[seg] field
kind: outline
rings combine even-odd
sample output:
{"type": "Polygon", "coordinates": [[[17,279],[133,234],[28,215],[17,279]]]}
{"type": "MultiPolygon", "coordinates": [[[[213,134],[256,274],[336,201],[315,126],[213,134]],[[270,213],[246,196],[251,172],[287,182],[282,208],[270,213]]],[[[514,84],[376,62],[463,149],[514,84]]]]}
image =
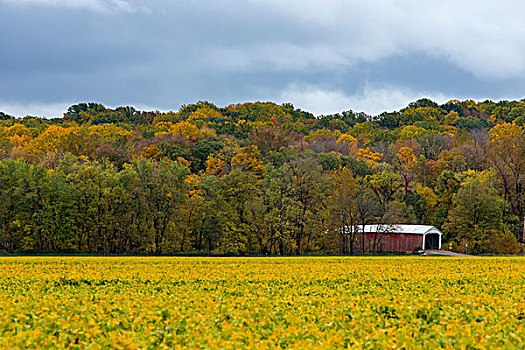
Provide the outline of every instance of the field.
{"type": "Polygon", "coordinates": [[[328,348],[463,348],[472,349],[509,348],[525,348],[525,259],[521,258],[273,258],[88,258],[74,257],[12,258],[0,258],[0,348],[121,348],[126,349],[149,348],[328,348]]]}

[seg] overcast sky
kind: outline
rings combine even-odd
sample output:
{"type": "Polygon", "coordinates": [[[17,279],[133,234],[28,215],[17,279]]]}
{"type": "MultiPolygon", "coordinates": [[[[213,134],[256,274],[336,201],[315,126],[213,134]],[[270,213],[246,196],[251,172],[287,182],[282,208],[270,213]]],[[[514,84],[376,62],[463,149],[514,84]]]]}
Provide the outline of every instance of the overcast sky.
{"type": "Polygon", "coordinates": [[[220,106],[247,101],[263,101],[288,102],[316,114],[338,112],[349,109],[375,114],[385,110],[397,110],[420,97],[428,97],[438,102],[445,102],[450,99],[521,99],[525,97],[525,2],[506,0],[374,0],[221,0],[0,0],[0,110],[13,115],[61,116],[68,106],[80,102],[100,102],[107,106],[132,105],[139,109],[178,110],[181,105],[206,99],[220,106]]]}

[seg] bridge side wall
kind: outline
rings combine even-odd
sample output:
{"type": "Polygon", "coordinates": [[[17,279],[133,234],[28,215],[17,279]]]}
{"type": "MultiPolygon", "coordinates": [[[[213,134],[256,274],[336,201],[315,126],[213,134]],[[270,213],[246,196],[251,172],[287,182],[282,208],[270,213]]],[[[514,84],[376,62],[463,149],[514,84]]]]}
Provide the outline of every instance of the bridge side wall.
{"type": "MultiPolygon", "coordinates": [[[[377,252],[397,252],[401,253],[417,251],[422,249],[423,243],[424,235],[412,234],[408,234],[386,233],[382,235],[380,234],[374,234],[368,233],[364,235],[364,252],[372,252],[374,241],[379,242],[377,252]]],[[[359,233],[355,243],[355,247],[357,251],[363,251],[363,235],[359,233]]]]}

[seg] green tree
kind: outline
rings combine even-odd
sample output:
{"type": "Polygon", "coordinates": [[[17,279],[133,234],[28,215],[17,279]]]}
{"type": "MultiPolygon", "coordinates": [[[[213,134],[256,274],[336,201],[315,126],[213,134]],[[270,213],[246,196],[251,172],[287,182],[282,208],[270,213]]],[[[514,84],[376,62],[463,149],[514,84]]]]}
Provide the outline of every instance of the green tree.
{"type": "Polygon", "coordinates": [[[280,177],[280,185],[284,197],[283,199],[282,208],[285,212],[290,238],[294,245],[292,249],[295,255],[301,255],[306,251],[310,251],[314,249],[314,242],[317,233],[322,232],[322,216],[325,210],[327,194],[329,189],[325,174],[322,173],[322,168],[317,160],[313,158],[297,158],[282,167],[280,177]]]}
{"type": "Polygon", "coordinates": [[[28,211],[24,199],[26,192],[26,187],[25,179],[30,170],[30,166],[26,162],[19,160],[7,160],[0,163],[0,243],[4,251],[11,253],[21,248],[20,244],[23,240],[23,236],[21,216],[27,215],[28,211]]]}
{"type": "Polygon", "coordinates": [[[359,222],[357,205],[356,201],[358,192],[358,182],[349,168],[341,168],[332,172],[333,180],[333,187],[331,195],[329,198],[328,207],[330,211],[330,216],[334,225],[333,228],[336,232],[338,237],[338,253],[343,254],[353,254],[355,238],[359,222]]]}
{"type": "Polygon", "coordinates": [[[365,179],[375,198],[374,212],[374,224],[385,228],[385,230],[379,230],[374,235],[372,242],[372,251],[376,253],[380,251],[382,238],[387,231],[389,226],[385,224],[395,223],[400,216],[401,207],[401,203],[403,196],[403,190],[404,182],[401,176],[384,168],[382,171],[372,175],[368,175],[365,179]]]}
{"type": "Polygon", "coordinates": [[[184,180],[189,173],[188,169],[175,162],[164,161],[156,162],[152,162],[143,158],[131,162],[132,167],[138,175],[138,186],[136,195],[140,196],[145,208],[143,214],[147,216],[148,225],[152,231],[155,254],[160,255],[165,253],[166,240],[174,234],[175,223],[181,220],[182,215],[183,205],[187,198],[187,185],[184,180]]]}
{"type": "Polygon", "coordinates": [[[487,186],[475,177],[474,179],[460,188],[457,194],[452,200],[453,204],[452,208],[449,212],[446,223],[444,227],[449,233],[450,237],[462,246],[467,245],[468,252],[480,253],[490,251],[490,246],[492,238],[502,230],[502,221],[504,202],[497,194],[495,190],[487,186]]]}

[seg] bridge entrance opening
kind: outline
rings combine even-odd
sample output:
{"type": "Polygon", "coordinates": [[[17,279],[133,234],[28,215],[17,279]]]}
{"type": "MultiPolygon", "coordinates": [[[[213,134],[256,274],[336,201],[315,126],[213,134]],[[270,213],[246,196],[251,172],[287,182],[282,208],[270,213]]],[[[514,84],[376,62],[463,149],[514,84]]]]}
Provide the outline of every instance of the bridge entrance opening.
{"type": "Polygon", "coordinates": [[[436,250],[440,248],[439,243],[440,238],[439,234],[428,234],[426,235],[425,236],[425,248],[426,250],[431,249],[436,249],[436,250]]]}

